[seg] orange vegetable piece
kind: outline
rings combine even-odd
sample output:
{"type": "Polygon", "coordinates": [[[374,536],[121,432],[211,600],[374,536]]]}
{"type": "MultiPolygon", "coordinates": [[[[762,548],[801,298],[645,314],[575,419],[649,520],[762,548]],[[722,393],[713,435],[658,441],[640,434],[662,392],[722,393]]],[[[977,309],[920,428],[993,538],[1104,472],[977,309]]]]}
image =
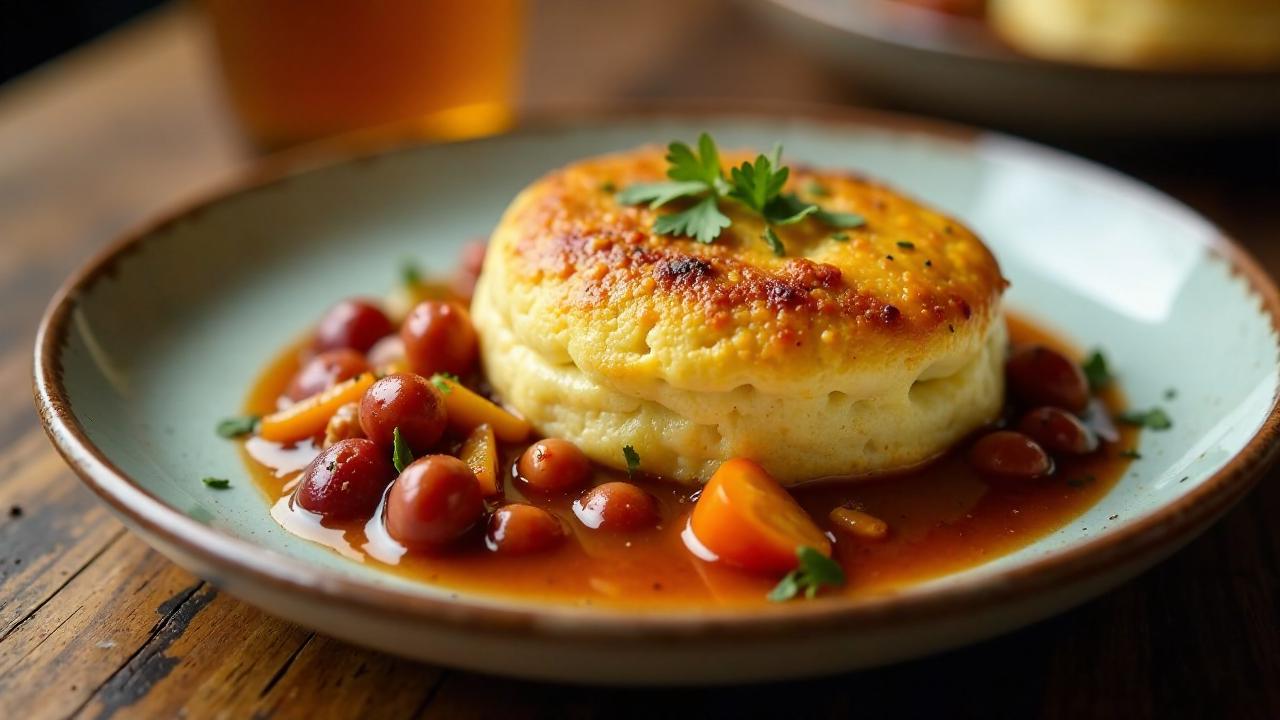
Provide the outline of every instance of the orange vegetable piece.
{"type": "Polygon", "coordinates": [[[887,523],[881,519],[859,510],[846,507],[837,507],[830,512],[829,518],[835,528],[854,537],[865,540],[883,540],[888,536],[889,528],[887,523]]]}
{"type": "Polygon", "coordinates": [[[322,433],[333,415],[345,404],[359,401],[365,392],[375,381],[374,373],[366,372],[340,383],[322,392],[304,399],[287,408],[262,418],[259,428],[259,435],[266,440],[284,443],[299,441],[322,433]]]}
{"type": "Polygon", "coordinates": [[[499,491],[498,478],[498,457],[496,439],[492,427],[487,424],[481,424],[472,431],[465,441],[459,454],[460,459],[470,468],[477,478],[483,495],[488,496],[496,495],[499,491]]]}
{"type": "Polygon", "coordinates": [[[830,541],[798,503],[759,465],[747,459],[731,459],[720,466],[705,486],[692,512],[690,526],[693,534],[702,545],[724,563],[752,571],[784,573],[796,568],[798,564],[797,550],[806,545],[829,557],[832,550],[830,541]]]}
{"type": "Polygon", "coordinates": [[[502,408],[447,376],[437,374],[430,379],[443,392],[449,423],[456,428],[468,433],[483,424],[490,425],[498,439],[504,442],[518,442],[526,438],[531,429],[528,421],[502,408]]]}

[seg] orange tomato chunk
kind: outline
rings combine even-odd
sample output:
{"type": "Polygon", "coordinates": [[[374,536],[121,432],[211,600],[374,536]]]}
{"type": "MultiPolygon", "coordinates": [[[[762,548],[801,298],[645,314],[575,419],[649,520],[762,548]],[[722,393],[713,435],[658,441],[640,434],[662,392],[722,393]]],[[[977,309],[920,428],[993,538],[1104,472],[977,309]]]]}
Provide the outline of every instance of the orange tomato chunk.
{"type": "Polygon", "coordinates": [[[691,515],[690,529],[699,542],[724,563],[752,571],[786,573],[798,565],[797,549],[806,545],[827,556],[831,555],[831,543],[802,507],[759,465],[747,459],[732,459],[722,464],[703,489],[691,515]]]}

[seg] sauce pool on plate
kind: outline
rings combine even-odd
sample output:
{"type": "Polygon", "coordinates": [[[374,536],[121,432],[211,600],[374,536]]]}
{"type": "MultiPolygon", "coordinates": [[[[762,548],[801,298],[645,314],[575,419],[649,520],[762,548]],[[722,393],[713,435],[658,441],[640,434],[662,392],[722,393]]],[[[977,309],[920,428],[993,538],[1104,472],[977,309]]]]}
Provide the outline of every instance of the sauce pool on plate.
{"type": "MultiPolygon", "coordinates": [[[[344,556],[410,578],[459,591],[571,604],[628,607],[754,606],[764,603],[779,577],[746,572],[696,558],[682,537],[701,488],[591,465],[586,483],[572,492],[537,492],[517,477],[517,464],[528,443],[499,443],[497,462],[501,504],[528,503],[553,514],[565,536],[548,549],[524,553],[497,553],[486,546],[484,521],[442,551],[408,550],[389,536],[383,521],[385,497],[371,519],[325,520],[297,506],[291,497],[303,466],[321,450],[315,442],[284,446],[255,436],[243,444],[245,458],[258,487],[272,504],[271,515],[291,533],[328,546],[344,556]],[[632,482],[647,493],[649,500],[638,503],[636,529],[606,532],[587,526],[602,520],[582,491],[620,480],[632,482]]],[[[823,595],[870,596],[973,566],[1011,552],[1067,524],[1099,500],[1120,479],[1130,460],[1121,453],[1134,447],[1137,430],[1125,426],[1087,455],[1056,455],[1051,473],[1038,479],[993,480],[977,471],[967,456],[972,438],[922,468],[872,479],[823,479],[788,488],[788,492],[835,541],[834,556],[848,578],[843,587],[823,591],[823,595]],[[855,533],[834,530],[829,515],[839,507],[855,533]]],[[[300,347],[290,347],[271,363],[252,390],[246,410],[255,415],[274,413],[300,366],[300,347]]],[[[1073,359],[1080,355],[1068,344],[1021,317],[1007,319],[1013,346],[1042,345],[1073,359]]],[[[1124,400],[1114,385],[1097,396],[1109,416],[1120,412],[1124,400]]],[[[457,450],[464,438],[445,437],[444,447],[457,450]]],[[[1017,416],[1005,423],[1016,430],[1017,416]]]]}

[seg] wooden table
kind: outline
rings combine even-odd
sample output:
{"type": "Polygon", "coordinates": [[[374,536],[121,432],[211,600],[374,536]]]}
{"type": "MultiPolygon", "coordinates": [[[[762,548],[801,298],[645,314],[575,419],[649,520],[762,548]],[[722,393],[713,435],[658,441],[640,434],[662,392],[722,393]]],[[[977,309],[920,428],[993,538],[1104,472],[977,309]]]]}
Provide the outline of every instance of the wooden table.
{"type": "MultiPolygon", "coordinates": [[[[64,275],[126,226],[214,182],[249,160],[224,109],[197,17],[182,7],[163,11],[0,89],[0,717],[123,716],[492,716],[815,715],[840,716],[1184,716],[1276,717],[1280,715],[1280,489],[1275,473],[1210,532],[1160,566],[1095,602],[1026,630],[960,651],[890,668],[801,683],[676,691],[585,689],[505,680],[407,662],[320,636],[247,606],[176,567],[124,530],[61,462],[41,432],[29,399],[30,350],[38,315],[64,275]]],[[[612,98],[690,97],[713,87],[716,95],[843,102],[852,95],[732,6],[709,0],[681,4],[542,2],[530,28],[528,100],[532,105],[612,98]],[[624,33],[591,33],[606,12],[624,33]],[[601,60],[584,64],[574,52],[601,60]]],[[[1151,147],[1076,146],[1178,195],[1248,243],[1274,273],[1280,266],[1280,142],[1273,137],[1151,147]]]]}

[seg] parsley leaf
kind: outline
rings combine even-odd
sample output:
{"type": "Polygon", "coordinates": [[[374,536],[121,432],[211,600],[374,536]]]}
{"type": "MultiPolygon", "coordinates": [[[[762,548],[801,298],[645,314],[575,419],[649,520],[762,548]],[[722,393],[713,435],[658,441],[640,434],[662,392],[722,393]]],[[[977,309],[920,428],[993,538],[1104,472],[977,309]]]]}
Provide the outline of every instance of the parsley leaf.
{"type": "Polygon", "coordinates": [[[1171,428],[1173,424],[1171,419],[1163,409],[1156,407],[1146,411],[1132,411],[1123,413],[1117,418],[1121,423],[1144,427],[1152,430],[1161,431],[1171,428]]]}
{"type": "Polygon", "coordinates": [[[209,477],[205,477],[201,479],[205,486],[214,489],[222,490],[229,489],[231,485],[229,480],[225,478],[209,477]]]}
{"type": "Polygon", "coordinates": [[[666,159],[670,166],[666,174],[670,179],[678,181],[694,181],[704,183],[709,189],[720,191],[720,186],[723,182],[718,151],[713,140],[707,132],[700,134],[698,142],[698,151],[696,155],[685,143],[673,142],[669,144],[666,159]]]}
{"type": "Polygon", "coordinates": [[[436,373],[431,376],[429,380],[441,393],[446,395],[452,392],[452,387],[448,381],[459,383],[458,377],[450,373],[436,373]]]}
{"type": "Polygon", "coordinates": [[[255,415],[245,415],[227,418],[220,421],[216,427],[216,431],[219,436],[230,439],[239,437],[250,434],[254,431],[260,418],[255,415]]]}
{"type": "Polygon", "coordinates": [[[1081,366],[1089,387],[1091,391],[1096,392],[1108,386],[1113,380],[1107,361],[1101,350],[1094,350],[1081,366]]]}
{"type": "Polygon", "coordinates": [[[784,195],[779,195],[768,202],[762,214],[768,223],[783,225],[796,223],[808,216],[821,212],[817,205],[805,203],[792,193],[784,195]]]}
{"type": "Polygon", "coordinates": [[[705,245],[713,242],[723,229],[731,225],[731,220],[719,210],[715,197],[708,196],[685,211],[659,216],[654,224],[654,232],[663,235],[690,237],[705,245]]]}
{"type": "Polygon", "coordinates": [[[398,473],[403,472],[406,467],[414,461],[414,455],[402,436],[398,425],[393,431],[393,455],[392,459],[393,465],[398,473]]]}
{"type": "Polygon", "coordinates": [[[661,181],[663,182],[641,183],[629,186],[615,196],[619,203],[629,205],[648,204],[650,208],[656,209],[676,199],[688,197],[695,197],[708,190],[707,185],[699,181],[661,181]]]}
{"type": "Polygon", "coordinates": [[[802,591],[806,598],[813,599],[823,586],[838,587],[843,585],[846,580],[845,573],[837,562],[823,555],[813,548],[805,546],[797,549],[797,556],[799,560],[799,566],[783,577],[768,595],[769,601],[782,602],[797,597],[802,591]]]}
{"type": "Polygon", "coordinates": [[[858,214],[850,212],[831,212],[820,208],[814,213],[814,217],[825,224],[831,227],[846,229],[859,227],[865,225],[866,221],[864,217],[858,214]]]}
{"type": "Polygon", "coordinates": [[[763,232],[762,237],[770,247],[774,255],[780,257],[785,256],[785,247],[774,231],[772,227],[766,226],[763,232]]]}
{"type": "Polygon", "coordinates": [[[413,287],[422,284],[422,277],[420,269],[412,260],[407,259],[402,262],[401,269],[401,281],[403,286],[413,287]]]}
{"type": "Polygon", "coordinates": [[[753,164],[745,162],[739,167],[731,168],[732,187],[728,193],[729,197],[737,200],[758,213],[765,217],[766,204],[778,197],[789,175],[789,169],[784,167],[775,169],[772,161],[766,155],[759,155],[753,164]]]}
{"type": "Polygon", "coordinates": [[[623,447],[623,453],[627,469],[629,479],[634,479],[634,475],[638,471],[640,463],[640,456],[631,444],[623,447]]]}

